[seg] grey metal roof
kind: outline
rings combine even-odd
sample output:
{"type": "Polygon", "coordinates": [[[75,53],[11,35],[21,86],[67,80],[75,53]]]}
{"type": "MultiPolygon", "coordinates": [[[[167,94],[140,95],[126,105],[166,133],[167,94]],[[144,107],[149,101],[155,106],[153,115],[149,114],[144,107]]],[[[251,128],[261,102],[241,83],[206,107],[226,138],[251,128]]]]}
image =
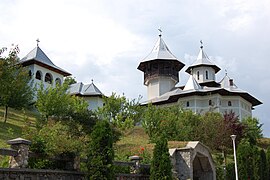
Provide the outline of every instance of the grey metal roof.
{"type": "Polygon", "coordinates": [[[214,68],[215,72],[217,73],[220,69],[219,67],[212,62],[211,61],[208,57],[206,53],[204,52],[203,47],[204,46],[201,46],[200,51],[198,55],[197,59],[191,66],[187,67],[189,68],[185,71],[191,74],[191,69],[195,67],[202,66],[212,66],[210,67],[214,68]]]}
{"type": "Polygon", "coordinates": [[[253,105],[251,106],[256,106],[262,104],[259,100],[254,97],[247,92],[240,89],[236,86],[235,85],[230,87],[209,87],[205,86],[200,88],[199,89],[200,85],[197,87],[196,83],[190,78],[191,85],[185,86],[189,87],[189,88],[182,90],[173,90],[159,97],[157,97],[142,103],[143,104],[153,103],[154,104],[164,104],[168,103],[177,102],[179,98],[193,96],[193,95],[197,95],[202,96],[210,94],[208,93],[215,94],[220,94],[226,96],[240,96],[245,99],[253,105]]]}
{"type": "Polygon", "coordinates": [[[162,38],[160,34],[159,37],[156,43],[155,44],[154,48],[152,50],[149,55],[148,55],[142,60],[144,61],[148,61],[156,59],[162,59],[173,60],[177,60],[177,59],[172,53],[169,49],[168,47],[162,38]]]}
{"type": "Polygon", "coordinates": [[[233,82],[233,86],[230,86],[230,78],[227,74],[227,72],[220,82],[221,87],[224,88],[229,88],[234,87],[232,88],[237,88],[236,84],[233,82]]]}
{"type": "Polygon", "coordinates": [[[41,49],[38,45],[23,58],[19,61],[24,65],[25,64],[32,64],[36,62],[37,62],[41,65],[44,65],[52,68],[52,70],[54,70],[61,74],[67,76],[72,74],[55,65],[41,49]]]}
{"type": "Polygon", "coordinates": [[[201,87],[197,81],[196,81],[192,75],[191,74],[183,90],[185,91],[186,90],[196,90],[201,89],[201,87]]]}
{"type": "Polygon", "coordinates": [[[81,81],[80,83],[76,83],[69,86],[69,91],[68,89],[69,94],[73,95],[86,96],[103,96],[103,93],[97,88],[93,82],[90,84],[88,84],[84,85],[81,81]]]}

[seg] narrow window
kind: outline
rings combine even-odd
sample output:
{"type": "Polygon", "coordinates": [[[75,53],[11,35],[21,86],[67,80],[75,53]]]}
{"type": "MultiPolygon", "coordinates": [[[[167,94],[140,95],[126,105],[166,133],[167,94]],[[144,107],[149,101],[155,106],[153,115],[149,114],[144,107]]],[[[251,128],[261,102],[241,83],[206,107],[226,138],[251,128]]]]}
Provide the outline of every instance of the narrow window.
{"type": "Polygon", "coordinates": [[[206,73],[206,78],[208,81],[208,71],[204,72],[206,73]]]}
{"type": "Polygon", "coordinates": [[[61,85],[61,81],[60,78],[56,78],[55,82],[57,86],[58,85],[61,85]]]}
{"type": "Polygon", "coordinates": [[[200,75],[198,70],[197,73],[197,80],[199,80],[199,75],[200,75]]]}
{"type": "Polygon", "coordinates": [[[45,78],[45,82],[46,82],[50,84],[52,84],[52,75],[50,73],[46,73],[45,78]]]}
{"type": "Polygon", "coordinates": [[[209,101],[209,105],[211,106],[212,105],[212,101],[210,99],[209,101]]]}
{"type": "Polygon", "coordinates": [[[232,106],[232,105],[231,101],[228,101],[228,106],[232,106]]]}
{"type": "Polygon", "coordinates": [[[39,71],[37,71],[35,77],[36,79],[41,80],[41,72],[39,71]]]}
{"type": "Polygon", "coordinates": [[[186,103],[186,107],[189,107],[190,105],[188,100],[186,103]]]}
{"type": "Polygon", "coordinates": [[[30,79],[32,76],[32,72],[33,71],[29,70],[29,75],[30,79]]]}

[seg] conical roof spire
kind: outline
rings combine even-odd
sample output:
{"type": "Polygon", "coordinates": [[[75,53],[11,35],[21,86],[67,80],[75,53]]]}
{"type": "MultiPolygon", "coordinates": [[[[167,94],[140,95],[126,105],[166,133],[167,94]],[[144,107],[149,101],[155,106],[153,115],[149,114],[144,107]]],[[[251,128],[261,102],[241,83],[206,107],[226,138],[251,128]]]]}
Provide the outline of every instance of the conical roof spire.
{"type": "Polygon", "coordinates": [[[186,90],[196,90],[201,89],[201,87],[197,81],[196,81],[192,75],[191,74],[183,90],[185,91],[186,90]]]}
{"type": "Polygon", "coordinates": [[[203,44],[202,39],[200,42],[201,44],[199,53],[196,61],[190,66],[188,68],[186,71],[187,73],[191,74],[191,69],[195,67],[204,66],[211,66],[215,71],[216,74],[220,69],[218,66],[211,62],[211,61],[208,57],[206,53],[204,52],[203,48],[203,44]]]}
{"type": "Polygon", "coordinates": [[[169,49],[168,47],[162,38],[161,32],[163,32],[160,30],[159,38],[158,38],[157,42],[156,42],[154,47],[150,53],[150,54],[146,56],[143,60],[144,61],[148,61],[157,59],[170,60],[177,60],[177,59],[172,53],[169,49]]]}

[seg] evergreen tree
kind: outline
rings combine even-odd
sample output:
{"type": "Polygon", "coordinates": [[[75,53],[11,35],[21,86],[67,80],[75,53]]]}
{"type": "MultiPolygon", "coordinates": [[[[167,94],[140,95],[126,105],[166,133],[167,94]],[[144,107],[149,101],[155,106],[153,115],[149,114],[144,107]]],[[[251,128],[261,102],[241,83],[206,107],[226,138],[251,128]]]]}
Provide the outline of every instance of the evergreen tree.
{"type": "Polygon", "coordinates": [[[262,149],[260,151],[260,159],[259,163],[260,163],[259,169],[259,173],[260,179],[268,179],[267,174],[267,163],[265,151],[262,149]]]}
{"type": "Polygon", "coordinates": [[[268,180],[270,177],[270,145],[267,149],[266,153],[267,167],[267,171],[266,176],[268,180]]]}
{"type": "Polygon", "coordinates": [[[260,161],[259,155],[258,148],[246,140],[244,138],[239,145],[237,149],[237,158],[239,179],[250,179],[255,180],[259,179],[259,159],[260,161]]]}
{"type": "Polygon", "coordinates": [[[152,163],[151,161],[150,178],[152,180],[172,180],[172,167],[170,159],[167,141],[164,137],[160,137],[156,142],[155,148],[154,149],[152,163]]]}
{"type": "Polygon", "coordinates": [[[93,132],[91,134],[91,140],[89,144],[88,160],[87,165],[88,170],[89,174],[89,178],[94,180],[97,179],[110,180],[114,179],[114,174],[113,161],[114,157],[113,144],[113,133],[109,122],[104,120],[100,121],[98,121],[94,128],[93,132]]]}

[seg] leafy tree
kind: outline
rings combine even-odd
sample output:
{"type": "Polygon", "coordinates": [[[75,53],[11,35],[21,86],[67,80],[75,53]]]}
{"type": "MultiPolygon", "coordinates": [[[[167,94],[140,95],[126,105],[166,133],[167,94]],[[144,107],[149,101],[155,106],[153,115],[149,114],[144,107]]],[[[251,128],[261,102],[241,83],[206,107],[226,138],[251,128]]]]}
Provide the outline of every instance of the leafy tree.
{"type": "Polygon", "coordinates": [[[77,83],[77,80],[76,82],[75,77],[69,76],[65,78],[64,83],[69,85],[77,83]]]}
{"type": "Polygon", "coordinates": [[[243,118],[242,122],[246,127],[245,132],[244,130],[245,138],[247,138],[248,139],[250,143],[255,144],[253,145],[257,144],[257,139],[261,138],[263,137],[262,132],[262,124],[260,124],[258,119],[256,118],[249,117],[244,119],[243,118]]]}
{"type": "Polygon", "coordinates": [[[32,89],[29,84],[29,80],[30,80],[28,72],[28,70],[20,65],[19,62],[17,55],[19,52],[18,46],[15,46],[14,48],[10,50],[8,56],[6,57],[1,57],[2,53],[6,50],[6,48],[2,48],[0,52],[0,106],[5,106],[4,121],[5,122],[7,121],[8,109],[9,107],[17,109],[22,109],[20,108],[28,107],[31,102],[33,97],[33,93],[32,89]]]}
{"type": "Polygon", "coordinates": [[[37,93],[37,99],[36,106],[38,110],[44,119],[46,120],[50,117],[58,118],[62,119],[70,117],[71,112],[72,113],[79,113],[87,111],[88,104],[85,100],[79,97],[71,96],[67,93],[68,85],[66,84],[61,85],[63,86],[56,85],[55,89],[54,87],[49,87],[45,90],[43,85],[41,85],[37,93]]]}
{"type": "Polygon", "coordinates": [[[102,121],[98,121],[94,128],[93,132],[91,134],[91,140],[89,144],[87,157],[88,156],[87,166],[90,180],[91,179],[100,179],[109,180],[114,179],[114,174],[113,161],[114,157],[113,142],[113,134],[110,123],[109,122],[105,120],[100,120],[102,121]]]}
{"type": "Polygon", "coordinates": [[[259,178],[259,163],[260,157],[259,153],[258,148],[249,142],[245,139],[243,139],[239,145],[237,149],[237,161],[238,165],[239,179],[251,179],[258,180],[259,178]]]}
{"type": "Polygon", "coordinates": [[[104,102],[104,106],[98,109],[96,113],[99,118],[102,119],[106,120],[112,123],[113,126],[121,130],[124,130],[133,127],[136,123],[140,121],[141,112],[141,108],[139,104],[140,97],[137,101],[134,99],[132,100],[128,100],[125,96],[119,96],[114,93],[109,97],[103,97],[104,102]]]}
{"type": "Polygon", "coordinates": [[[151,162],[150,177],[151,180],[172,180],[172,167],[170,159],[168,146],[167,141],[164,137],[161,136],[156,142],[156,144],[153,153],[153,158],[151,162]]]}
{"type": "Polygon", "coordinates": [[[142,120],[142,124],[146,132],[153,142],[158,136],[164,135],[170,140],[182,140],[184,141],[189,140],[193,140],[198,139],[200,119],[198,115],[194,114],[192,111],[184,110],[177,105],[168,107],[164,107],[154,106],[150,104],[144,110],[142,120]]]}
{"type": "Polygon", "coordinates": [[[31,151],[39,154],[42,158],[30,158],[29,166],[32,168],[39,168],[44,169],[42,168],[59,169],[65,169],[63,161],[55,160],[48,160],[47,157],[60,157],[65,155],[70,158],[74,158],[75,155],[80,155],[85,148],[87,140],[86,136],[76,136],[70,131],[70,127],[60,122],[60,121],[56,122],[50,119],[47,124],[40,129],[28,129],[28,131],[24,132],[24,136],[32,142],[30,149],[31,151]]]}

